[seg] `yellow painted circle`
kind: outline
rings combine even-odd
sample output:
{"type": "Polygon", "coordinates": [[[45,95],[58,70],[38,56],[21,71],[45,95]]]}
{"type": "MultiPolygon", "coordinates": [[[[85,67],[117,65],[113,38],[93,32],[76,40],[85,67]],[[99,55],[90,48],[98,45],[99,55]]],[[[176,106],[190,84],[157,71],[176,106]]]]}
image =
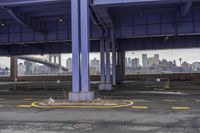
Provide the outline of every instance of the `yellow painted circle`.
{"type": "Polygon", "coordinates": [[[38,105],[38,103],[39,101],[34,102],[30,105],[33,107],[40,108],[97,108],[101,109],[102,107],[102,109],[106,108],[104,109],[109,108],[107,109],[111,108],[115,108],[128,107],[134,104],[134,102],[130,100],[123,100],[129,103],[126,104],[124,105],[107,106],[66,106],[68,105],[64,106],[60,106],[56,105],[58,106],[52,106],[54,105],[50,106],[47,105],[47,106],[38,105]]]}

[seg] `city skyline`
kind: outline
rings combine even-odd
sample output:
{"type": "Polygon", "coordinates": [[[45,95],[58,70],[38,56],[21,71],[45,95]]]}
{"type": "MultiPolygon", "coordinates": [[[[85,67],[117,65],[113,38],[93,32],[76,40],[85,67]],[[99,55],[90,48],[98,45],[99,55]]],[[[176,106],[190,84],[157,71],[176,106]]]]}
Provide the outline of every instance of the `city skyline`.
{"type": "Polygon", "coordinates": [[[165,58],[161,59],[159,58],[159,54],[154,54],[154,56],[152,57],[150,57],[146,54],[142,54],[142,65],[139,64],[140,59],[139,58],[135,58],[127,57],[125,58],[126,74],[144,74],[142,73],[149,74],[166,73],[178,73],[182,72],[186,73],[191,72],[200,72],[200,62],[197,61],[190,64],[189,63],[185,61],[181,62],[181,60],[179,60],[179,64],[181,64],[181,66],[177,66],[178,63],[175,60],[171,61],[167,61],[165,58]]]}
{"type": "Polygon", "coordinates": [[[134,51],[130,51],[126,52],[126,57],[129,58],[127,57],[135,58],[139,58],[140,60],[140,66],[142,63],[142,54],[147,54],[149,58],[154,56],[154,54],[159,54],[161,60],[162,59],[166,59],[167,61],[171,61],[175,60],[177,62],[177,66],[180,66],[179,59],[180,58],[182,58],[182,62],[186,61],[188,63],[192,64],[194,62],[200,62],[200,48],[194,48],[190,49],[177,49],[161,50],[148,50],[134,51]]]}
{"type": "MultiPolygon", "coordinates": [[[[127,51],[126,53],[126,57],[129,58],[139,58],[140,61],[139,64],[142,65],[142,54],[147,54],[149,58],[154,56],[154,54],[159,54],[160,59],[166,59],[167,61],[171,61],[176,60],[177,64],[177,66],[180,66],[179,59],[180,58],[182,58],[182,62],[186,61],[186,62],[190,64],[194,62],[200,62],[200,48],[192,48],[190,49],[178,49],[160,50],[150,50],[132,51],[127,51]]],[[[9,57],[0,57],[1,63],[0,61],[0,66],[3,67],[10,67],[10,64],[9,57]]],[[[66,61],[69,57],[73,57],[72,56],[71,54],[62,54],[62,59],[61,61],[63,66],[66,66],[66,61]]],[[[100,58],[100,53],[91,53],[90,56],[90,60],[94,59],[95,57],[98,61],[100,58]]],[[[48,59],[47,58],[48,55],[41,56],[39,55],[33,55],[35,57],[44,58],[48,59]]],[[[21,60],[19,60],[19,62],[24,62],[21,60]]],[[[111,55],[112,57],[112,54],[111,55]]]]}

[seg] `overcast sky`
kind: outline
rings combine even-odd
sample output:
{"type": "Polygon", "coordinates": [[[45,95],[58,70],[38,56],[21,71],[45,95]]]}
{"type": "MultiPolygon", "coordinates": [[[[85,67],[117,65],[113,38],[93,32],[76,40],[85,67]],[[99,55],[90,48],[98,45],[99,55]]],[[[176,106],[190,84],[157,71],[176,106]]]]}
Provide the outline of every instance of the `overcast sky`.
{"type": "MultiPolygon", "coordinates": [[[[126,53],[126,57],[135,58],[139,58],[140,60],[140,64],[142,64],[142,54],[147,54],[148,57],[153,57],[155,53],[160,55],[160,60],[162,60],[164,58],[169,61],[177,60],[176,61],[178,66],[179,64],[179,58],[182,58],[182,62],[187,61],[188,63],[192,63],[197,61],[200,62],[200,48],[194,48],[192,49],[182,49],[164,50],[158,50],[134,51],[130,51],[126,53]]],[[[0,65],[1,67],[5,67],[5,66],[9,67],[10,63],[9,63],[10,61],[8,57],[0,57],[0,65]]],[[[68,57],[71,57],[71,54],[62,54],[62,64],[64,67],[66,63],[65,62],[68,57]]],[[[90,55],[90,59],[91,59],[95,58],[100,59],[100,54],[98,53],[93,53],[90,55]]],[[[36,56],[40,58],[44,58],[48,59],[48,56],[46,55],[44,56],[36,56]]],[[[23,61],[18,61],[21,62],[23,61]]]]}

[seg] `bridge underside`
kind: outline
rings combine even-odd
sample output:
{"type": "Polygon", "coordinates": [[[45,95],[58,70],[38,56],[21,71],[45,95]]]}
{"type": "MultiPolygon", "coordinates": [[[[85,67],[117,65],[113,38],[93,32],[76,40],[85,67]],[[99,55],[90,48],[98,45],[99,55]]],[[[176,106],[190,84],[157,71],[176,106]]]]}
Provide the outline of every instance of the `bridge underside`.
{"type": "Polygon", "coordinates": [[[111,89],[112,85],[116,85],[116,61],[118,63],[122,76],[124,72],[124,52],[131,50],[158,49],[181,48],[191,48],[200,46],[200,2],[196,0],[181,1],[177,0],[119,0],[42,0],[4,0],[0,2],[0,55],[2,56],[36,54],[72,53],[73,57],[73,78],[72,101],[76,93],[80,93],[91,96],[89,82],[90,81],[88,68],[89,62],[89,52],[100,52],[102,61],[101,66],[101,80],[100,89],[111,89]],[[113,74],[111,80],[110,59],[110,53],[112,50],[112,70],[113,74]],[[83,62],[79,62],[81,58],[83,62]]]}
{"type": "MultiPolygon", "coordinates": [[[[184,2],[186,3],[175,1],[151,1],[147,3],[134,0],[128,0],[123,3],[117,1],[107,0],[108,1],[100,0],[94,0],[90,7],[92,10],[92,14],[90,11],[90,27],[91,49],[92,52],[100,51],[100,39],[102,35],[102,28],[100,27],[114,28],[115,38],[118,50],[130,50],[153,49],[178,48],[199,47],[200,23],[200,4],[198,1],[184,2]]],[[[27,1],[21,0],[10,0],[7,2],[1,2],[0,5],[0,21],[1,25],[0,30],[0,55],[40,54],[49,53],[67,53],[71,52],[71,4],[70,0],[44,0],[40,1],[34,0],[27,1]]]]}
{"type": "MultiPolygon", "coordinates": [[[[167,49],[172,49],[187,48],[191,48],[200,47],[200,35],[190,35],[186,36],[178,36],[170,37],[166,42],[162,42],[165,40],[165,37],[158,37],[138,38],[132,38],[116,39],[116,48],[120,51],[125,51],[142,50],[146,50],[167,49]]],[[[18,44],[6,45],[0,45],[0,56],[15,55],[28,55],[37,54],[41,55],[45,54],[66,53],[71,53],[72,51],[71,41],[67,41],[61,42],[63,41],[60,41],[56,42],[49,42],[41,43],[43,42],[33,43],[27,43],[26,45],[22,44],[18,44]]],[[[92,40],[90,43],[90,52],[100,52],[100,40],[92,40]]]]}

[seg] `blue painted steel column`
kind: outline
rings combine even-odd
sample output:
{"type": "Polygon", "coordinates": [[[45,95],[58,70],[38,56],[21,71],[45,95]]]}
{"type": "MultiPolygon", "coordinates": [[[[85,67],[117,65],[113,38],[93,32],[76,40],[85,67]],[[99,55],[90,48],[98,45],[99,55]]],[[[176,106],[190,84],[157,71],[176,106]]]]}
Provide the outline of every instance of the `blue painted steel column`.
{"type": "Polygon", "coordinates": [[[100,52],[101,66],[101,84],[105,84],[105,46],[104,42],[105,42],[104,38],[102,37],[100,41],[100,52]]]}
{"type": "Polygon", "coordinates": [[[71,7],[72,13],[72,49],[73,61],[72,80],[73,86],[72,93],[69,93],[69,100],[72,101],[89,101],[94,99],[94,92],[90,92],[90,86],[89,67],[89,54],[90,50],[89,46],[89,0],[73,0],[71,1],[72,5],[71,7]],[[81,66],[80,63],[80,49],[81,51],[81,66]],[[80,75],[80,67],[81,69],[81,78],[80,75]]]}
{"type": "Polygon", "coordinates": [[[115,40],[114,33],[114,29],[111,30],[111,35],[112,49],[112,79],[113,83],[112,81],[113,85],[116,85],[116,53],[115,40]]]}
{"type": "Polygon", "coordinates": [[[82,86],[82,92],[88,92],[90,89],[90,85],[89,81],[90,83],[89,70],[89,49],[90,51],[89,45],[90,47],[89,42],[89,0],[80,0],[80,10],[81,18],[80,16],[81,22],[80,20],[81,26],[81,44],[82,60],[82,70],[81,68],[82,75],[81,79],[82,81],[81,80],[82,86]]]}
{"type": "Polygon", "coordinates": [[[106,39],[106,83],[109,84],[110,82],[110,44],[108,39],[106,39]]]}
{"type": "Polygon", "coordinates": [[[80,30],[79,24],[80,20],[79,19],[79,0],[72,0],[71,2],[71,6],[72,22],[72,70],[73,68],[72,73],[72,92],[74,93],[78,93],[80,90],[80,54],[79,50],[80,40],[80,32],[79,28],[80,30]]]}

